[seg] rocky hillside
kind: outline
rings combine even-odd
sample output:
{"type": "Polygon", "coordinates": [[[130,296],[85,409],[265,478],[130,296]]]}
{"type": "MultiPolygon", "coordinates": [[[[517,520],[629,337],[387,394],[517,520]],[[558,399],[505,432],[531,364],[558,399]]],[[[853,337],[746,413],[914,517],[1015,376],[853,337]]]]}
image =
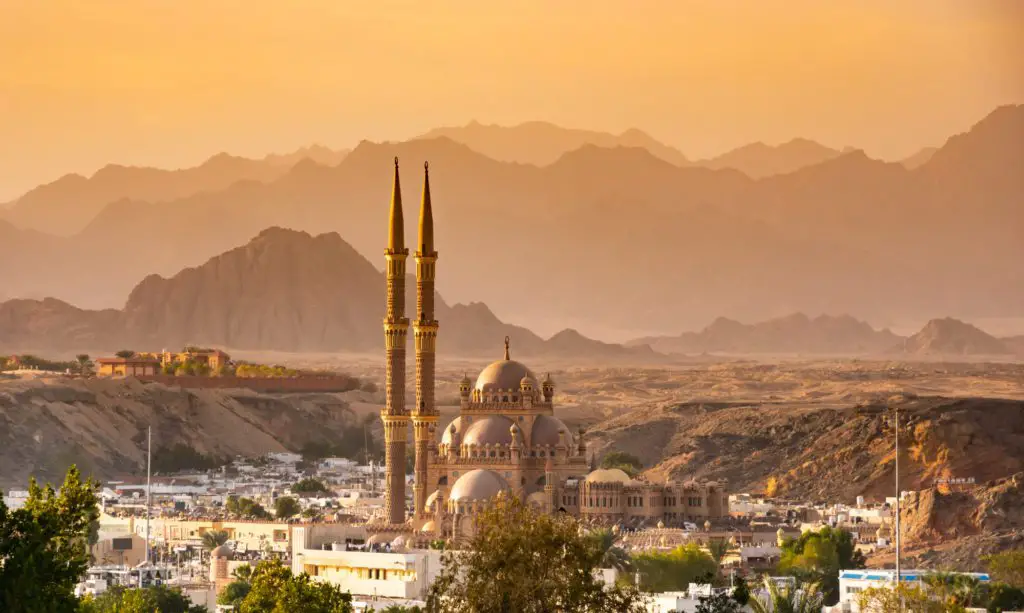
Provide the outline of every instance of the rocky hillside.
{"type": "MultiPolygon", "coordinates": [[[[132,291],[123,310],[86,311],[53,299],[40,301],[16,300],[0,304],[0,344],[7,350],[97,351],[131,346],[157,349],[192,344],[211,345],[233,349],[301,352],[380,351],[384,344],[380,325],[386,286],[383,274],[336,233],[317,235],[271,227],[246,244],[168,278],[150,274],[132,291]]],[[[448,356],[498,356],[504,336],[511,336],[517,354],[533,355],[550,351],[565,357],[651,361],[664,359],[647,347],[626,347],[591,340],[567,330],[546,341],[525,328],[503,323],[482,303],[449,306],[439,295],[435,297],[437,317],[441,323],[440,350],[448,356]]],[[[415,279],[411,275],[407,283],[407,315],[415,313],[415,279]]]]}
{"type": "Polygon", "coordinates": [[[902,347],[904,352],[919,355],[996,355],[1013,353],[1009,345],[974,326],[952,318],[932,319],[917,333],[906,340],[902,347]]]}
{"type": "Polygon", "coordinates": [[[348,407],[350,401],[363,401],[365,393],[327,394],[262,395],[244,390],[186,390],[130,380],[63,380],[57,384],[38,381],[5,381],[0,388],[0,486],[6,487],[23,486],[30,475],[49,480],[59,479],[69,464],[76,463],[90,474],[105,478],[141,473],[145,465],[145,439],[147,426],[152,426],[154,450],[183,443],[208,456],[259,455],[270,451],[298,450],[310,442],[337,442],[345,429],[357,425],[357,416],[348,407]]]}
{"type": "MultiPolygon", "coordinates": [[[[776,406],[766,404],[690,403],[658,406],[632,412],[596,425],[591,431],[595,452],[602,453],[610,448],[635,454],[645,462],[654,478],[665,476],[728,479],[732,491],[764,491],[771,478],[778,496],[818,500],[852,500],[857,494],[880,500],[891,493],[893,485],[893,435],[891,414],[881,398],[879,403],[847,408],[776,406]]],[[[930,488],[936,479],[969,476],[981,482],[1024,471],[1024,401],[990,399],[895,398],[891,401],[902,410],[901,481],[906,489],[930,488]]]]}
{"type": "Polygon", "coordinates": [[[742,354],[753,353],[776,354],[784,353],[849,355],[879,353],[890,349],[901,338],[888,330],[875,330],[867,323],[848,316],[820,316],[812,318],[800,313],[748,325],[721,316],[700,332],[686,332],[677,336],[645,337],[626,344],[649,345],[655,350],[664,353],[696,354],[703,353],[742,354]]]}
{"type": "Polygon", "coordinates": [[[920,543],[933,543],[962,537],[1024,529],[1024,472],[1009,477],[984,483],[972,489],[944,493],[935,487],[909,493],[902,503],[901,512],[901,532],[908,541],[920,543]]]}

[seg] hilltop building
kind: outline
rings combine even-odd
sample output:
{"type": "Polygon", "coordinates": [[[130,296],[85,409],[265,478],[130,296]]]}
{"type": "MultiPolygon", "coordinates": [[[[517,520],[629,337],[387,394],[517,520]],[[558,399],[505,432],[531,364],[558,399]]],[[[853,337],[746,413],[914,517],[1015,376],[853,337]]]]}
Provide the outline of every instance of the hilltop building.
{"type": "Polygon", "coordinates": [[[153,357],[138,355],[127,358],[116,357],[96,359],[97,368],[97,374],[101,376],[150,376],[160,374],[161,370],[161,362],[153,357]]]}
{"type": "Polygon", "coordinates": [[[727,517],[730,505],[723,485],[712,482],[676,482],[652,483],[631,477],[619,469],[589,470],[583,430],[574,433],[554,413],[555,383],[549,375],[538,377],[526,365],[511,358],[510,338],[505,338],[503,357],[484,368],[474,381],[465,376],[460,383],[460,415],[442,427],[435,401],[435,360],[439,322],[435,319],[434,290],[438,253],[435,248],[429,169],[425,163],[417,248],[413,256],[416,268],[416,309],[411,322],[406,313],[406,245],[398,161],[395,157],[393,192],[390,210],[386,259],[385,366],[385,406],[381,414],[384,425],[386,482],[384,516],[369,529],[375,533],[416,531],[424,538],[457,538],[473,534],[475,515],[500,495],[515,496],[543,512],[565,512],[599,524],[678,525],[727,517]],[[411,326],[415,353],[415,398],[409,409],[406,400],[406,345],[411,326]],[[406,454],[410,422],[413,433],[414,480],[411,518],[406,515],[406,454]]]}

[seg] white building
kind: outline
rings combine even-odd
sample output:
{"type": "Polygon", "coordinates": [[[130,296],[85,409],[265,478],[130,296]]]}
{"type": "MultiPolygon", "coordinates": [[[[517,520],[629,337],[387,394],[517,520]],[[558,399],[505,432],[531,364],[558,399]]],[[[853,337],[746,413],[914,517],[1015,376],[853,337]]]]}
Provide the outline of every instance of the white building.
{"type": "MultiPolygon", "coordinates": [[[[841,570],[839,576],[840,602],[836,605],[825,610],[836,613],[858,613],[860,609],[857,602],[858,594],[869,588],[894,588],[896,574],[895,570],[889,569],[875,570],[841,570]]],[[[901,570],[900,575],[902,583],[919,584],[932,571],[922,570],[901,570]]],[[[986,573],[954,573],[960,575],[965,575],[977,578],[981,582],[989,582],[991,577],[986,573]]]]}
{"type": "Polygon", "coordinates": [[[327,581],[356,596],[375,597],[409,600],[424,600],[434,579],[441,569],[441,552],[434,550],[405,550],[403,537],[398,537],[390,546],[391,552],[362,551],[349,549],[344,542],[332,543],[332,535],[313,527],[296,527],[293,531],[292,554],[292,573],[308,573],[314,580],[327,581]]]}

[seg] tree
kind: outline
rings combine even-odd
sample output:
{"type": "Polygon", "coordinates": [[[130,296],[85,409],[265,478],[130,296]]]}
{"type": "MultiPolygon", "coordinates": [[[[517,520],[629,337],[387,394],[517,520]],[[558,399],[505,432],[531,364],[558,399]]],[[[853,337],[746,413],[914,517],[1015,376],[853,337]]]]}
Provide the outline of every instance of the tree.
{"type": "Polygon", "coordinates": [[[645,552],[633,557],[633,564],[641,578],[641,586],[645,591],[657,592],[685,590],[691,582],[710,582],[717,572],[717,566],[712,558],[695,543],[690,543],[678,547],[668,552],[645,552]]]}
{"type": "Polygon", "coordinates": [[[244,519],[269,519],[270,515],[263,506],[257,503],[253,500],[245,497],[229,496],[225,504],[225,510],[229,513],[244,519]]]}
{"type": "Polygon", "coordinates": [[[116,352],[115,356],[119,358],[126,359],[132,358],[136,355],[135,351],[128,349],[124,349],[116,352]]]}
{"type": "Polygon", "coordinates": [[[881,587],[867,588],[857,595],[858,605],[862,611],[872,611],[878,613],[900,613],[904,611],[911,611],[915,613],[951,613],[962,612],[964,608],[946,602],[928,589],[927,585],[915,585],[901,582],[897,587],[881,587]]]}
{"type": "Polygon", "coordinates": [[[589,533],[588,536],[593,539],[595,544],[602,553],[601,564],[601,568],[613,568],[621,573],[629,571],[632,567],[632,561],[627,552],[620,547],[615,545],[615,535],[611,530],[605,529],[601,529],[589,533]]]}
{"type": "Polygon", "coordinates": [[[274,505],[276,518],[281,519],[286,519],[295,516],[301,512],[301,507],[295,498],[283,496],[277,499],[274,505]]]}
{"type": "Polygon", "coordinates": [[[92,373],[94,365],[88,354],[79,354],[75,356],[78,366],[78,372],[82,375],[87,375],[92,373]]]}
{"type": "Polygon", "coordinates": [[[989,585],[987,610],[993,613],[1000,613],[1004,611],[1017,611],[1024,610],[1024,590],[1001,583],[997,583],[989,585]]]}
{"type": "Polygon", "coordinates": [[[739,551],[735,544],[727,539],[721,538],[713,538],[708,541],[707,548],[709,553],[716,564],[720,566],[724,558],[739,551]]]}
{"type": "Polygon", "coordinates": [[[824,600],[823,595],[816,583],[806,583],[798,587],[780,586],[769,577],[765,576],[762,582],[767,595],[754,597],[749,600],[748,605],[754,613],[820,613],[824,600]]]}
{"type": "Polygon", "coordinates": [[[227,531],[223,530],[210,530],[203,533],[201,537],[202,545],[206,551],[210,551],[226,543],[229,539],[229,535],[227,531]]]}
{"type": "Polygon", "coordinates": [[[293,494],[307,494],[326,493],[330,491],[322,481],[314,478],[305,478],[292,485],[290,489],[293,494]]]}
{"type": "Polygon", "coordinates": [[[206,613],[206,606],[192,605],[190,600],[178,589],[161,586],[127,589],[118,585],[97,596],[84,598],[79,607],[78,613],[206,613]]]}
{"type": "Polygon", "coordinates": [[[633,455],[625,452],[615,451],[611,451],[603,457],[601,462],[600,467],[605,469],[616,468],[620,469],[632,476],[643,470],[643,464],[640,459],[633,455]]]}
{"type": "Polygon", "coordinates": [[[696,613],[738,613],[740,610],[740,605],[734,600],[726,594],[721,592],[707,597],[700,597],[696,609],[696,613]]]}
{"type": "Polygon", "coordinates": [[[1024,588],[1024,549],[1007,551],[987,556],[984,559],[990,574],[995,580],[1017,588],[1024,588]]]}
{"type": "Polygon", "coordinates": [[[306,574],[295,575],[278,561],[260,561],[252,571],[249,583],[251,589],[238,604],[235,610],[239,613],[280,613],[293,611],[307,613],[349,613],[353,611],[350,594],[341,591],[338,587],[324,581],[314,581],[306,574]]]}
{"type": "Polygon", "coordinates": [[[805,532],[795,539],[789,539],[783,543],[781,555],[777,570],[781,574],[791,575],[807,582],[818,584],[824,592],[826,604],[832,605],[839,601],[839,585],[838,574],[840,569],[849,569],[864,568],[865,562],[863,554],[856,549],[851,532],[845,530],[825,527],[817,532],[805,532]]]}
{"type": "Polygon", "coordinates": [[[224,589],[217,597],[217,603],[221,605],[236,606],[240,604],[251,591],[251,586],[247,581],[237,580],[228,584],[224,589]]]}
{"type": "Polygon", "coordinates": [[[565,514],[539,514],[514,497],[499,497],[475,518],[475,531],[460,550],[447,550],[443,555],[442,569],[431,587],[426,608],[433,613],[467,613],[483,611],[498,613],[533,613],[553,611],[587,611],[593,613],[626,613],[643,611],[643,597],[631,586],[606,586],[595,577],[595,571],[600,568],[603,553],[592,538],[582,534],[576,520],[565,514]]]}
{"type": "Polygon", "coordinates": [[[732,592],[731,597],[741,606],[748,604],[750,597],[749,588],[745,579],[741,577],[739,577],[735,586],[732,592]]]}
{"type": "Polygon", "coordinates": [[[72,465],[58,493],[49,484],[41,488],[33,478],[29,483],[29,495],[23,507],[12,512],[0,501],[0,611],[30,613],[41,612],[74,612],[78,603],[72,591],[88,567],[89,560],[88,544],[94,540],[98,517],[96,483],[90,479],[83,481],[77,467],[72,465]]]}

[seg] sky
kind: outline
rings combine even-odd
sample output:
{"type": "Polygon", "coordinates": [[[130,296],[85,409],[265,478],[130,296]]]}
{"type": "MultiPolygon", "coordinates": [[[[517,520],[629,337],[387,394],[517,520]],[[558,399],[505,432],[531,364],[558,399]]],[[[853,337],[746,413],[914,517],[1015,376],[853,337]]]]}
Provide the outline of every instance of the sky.
{"type": "Polygon", "coordinates": [[[463,125],[471,120],[509,125],[530,120],[615,132],[637,127],[693,157],[708,157],[756,140],[773,144],[804,136],[834,147],[855,146],[883,159],[899,159],[966,129],[1000,104],[1024,102],[1024,2],[1011,0],[462,0],[353,2],[337,0],[0,0],[0,203],[70,171],[88,175],[109,162],[174,168],[194,165],[220,151],[254,158],[315,143],[343,149],[363,140],[403,140],[443,125],[463,125]]]}

